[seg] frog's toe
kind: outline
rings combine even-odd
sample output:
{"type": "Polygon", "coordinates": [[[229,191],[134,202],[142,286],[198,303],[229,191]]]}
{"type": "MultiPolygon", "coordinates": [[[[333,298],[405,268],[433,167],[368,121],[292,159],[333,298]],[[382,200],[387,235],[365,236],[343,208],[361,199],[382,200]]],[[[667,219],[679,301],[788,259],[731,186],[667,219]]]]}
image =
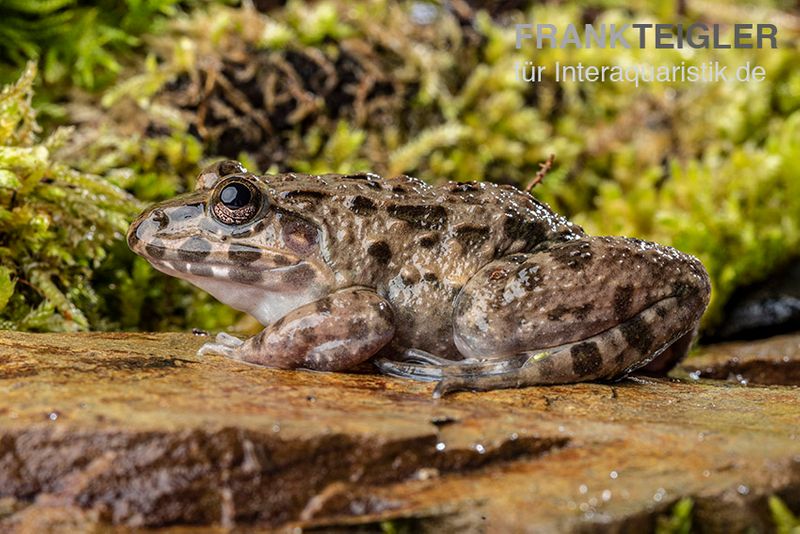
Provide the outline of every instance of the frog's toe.
{"type": "Polygon", "coordinates": [[[236,337],[231,335],[224,332],[219,332],[216,337],[216,343],[226,346],[226,347],[237,348],[243,345],[244,341],[236,337]]]}
{"type": "Polygon", "coordinates": [[[218,354],[235,359],[240,359],[238,356],[238,350],[244,343],[244,341],[223,332],[221,332],[216,337],[215,342],[209,342],[200,347],[197,354],[201,356],[211,353],[218,354]]]}
{"type": "Polygon", "coordinates": [[[523,353],[501,359],[469,359],[457,361],[447,360],[422,351],[412,349],[403,354],[404,361],[398,361],[380,358],[375,361],[376,366],[386,375],[417,380],[438,382],[433,394],[434,398],[439,398],[448,393],[461,390],[482,390],[506,387],[518,387],[521,383],[519,378],[521,369],[531,360],[531,354],[523,353]]]}

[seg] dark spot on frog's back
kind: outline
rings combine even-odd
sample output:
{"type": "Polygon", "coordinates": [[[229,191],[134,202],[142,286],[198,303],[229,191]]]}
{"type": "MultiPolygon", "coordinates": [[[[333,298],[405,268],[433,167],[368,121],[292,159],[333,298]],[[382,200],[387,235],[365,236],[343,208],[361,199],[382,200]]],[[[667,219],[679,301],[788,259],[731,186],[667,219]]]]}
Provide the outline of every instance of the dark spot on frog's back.
{"type": "Polygon", "coordinates": [[[230,260],[237,263],[244,264],[251,263],[261,258],[262,254],[260,250],[254,247],[242,245],[231,245],[228,255],[230,260]]]}
{"type": "Polygon", "coordinates": [[[447,212],[445,208],[441,206],[431,205],[389,205],[387,209],[388,214],[393,217],[407,222],[415,228],[426,230],[439,230],[447,223],[447,212]]]}
{"type": "Polygon", "coordinates": [[[178,250],[177,253],[179,258],[184,261],[190,262],[203,260],[205,258],[210,254],[212,248],[210,243],[206,240],[199,237],[192,237],[184,242],[178,250]]]}
{"type": "Polygon", "coordinates": [[[481,189],[474,183],[453,183],[448,185],[450,192],[455,193],[465,193],[478,191],[481,189]]]}
{"type": "Polygon", "coordinates": [[[569,268],[576,270],[581,270],[592,262],[593,256],[591,249],[591,245],[588,241],[580,240],[566,242],[555,246],[549,249],[550,256],[559,263],[569,268]]]}
{"type": "Polygon", "coordinates": [[[489,237],[489,228],[485,226],[464,225],[455,229],[455,239],[461,244],[465,251],[473,250],[481,246],[489,237]]]}
{"type": "Polygon", "coordinates": [[[421,236],[418,242],[421,247],[426,248],[430,248],[434,246],[439,242],[441,238],[440,234],[434,232],[430,232],[421,236]]]}
{"type": "Polygon", "coordinates": [[[358,195],[351,200],[349,206],[350,210],[357,214],[357,215],[366,216],[372,215],[377,209],[374,202],[368,198],[360,195],[358,195]]]}
{"type": "Polygon", "coordinates": [[[524,219],[518,214],[512,212],[508,212],[504,225],[504,230],[507,237],[511,240],[521,240],[528,244],[528,248],[532,247],[539,243],[543,242],[547,236],[546,226],[542,222],[524,219]]]}
{"type": "Polygon", "coordinates": [[[572,346],[570,350],[572,361],[573,372],[578,376],[582,376],[595,375],[601,369],[603,362],[602,357],[596,343],[592,342],[584,342],[572,346]]]}
{"type": "Polygon", "coordinates": [[[381,264],[388,264],[392,257],[392,252],[390,247],[386,241],[376,241],[369,245],[367,252],[381,264]]]}

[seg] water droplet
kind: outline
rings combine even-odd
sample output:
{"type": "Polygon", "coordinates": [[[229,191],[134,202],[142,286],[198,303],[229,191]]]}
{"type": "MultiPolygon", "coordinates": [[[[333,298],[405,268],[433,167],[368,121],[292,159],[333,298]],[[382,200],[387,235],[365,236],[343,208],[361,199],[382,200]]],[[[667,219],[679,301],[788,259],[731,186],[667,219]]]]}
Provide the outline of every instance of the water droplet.
{"type": "Polygon", "coordinates": [[[709,470],[704,470],[702,474],[703,474],[704,477],[710,477],[710,473],[711,474],[709,470]]]}
{"type": "Polygon", "coordinates": [[[582,494],[586,494],[588,491],[588,486],[584,484],[583,484],[579,486],[579,492],[582,494]]]}
{"type": "Polygon", "coordinates": [[[611,471],[609,475],[611,479],[617,480],[616,479],[618,478],[618,474],[617,471],[611,471]]]}
{"type": "Polygon", "coordinates": [[[735,377],[736,379],[741,385],[746,386],[749,382],[749,380],[742,375],[740,374],[736,374],[735,377]]]}
{"type": "Polygon", "coordinates": [[[49,413],[48,418],[52,421],[56,421],[59,415],[58,412],[54,412],[56,411],[49,413]]]}
{"type": "Polygon", "coordinates": [[[279,432],[280,432],[281,428],[279,424],[275,423],[272,427],[272,431],[276,433],[279,432]]]}
{"type": "Polygon", "coordinates": [[[750,491],[749,487],[745,485],[739,485],[737,488],[737,492],[741,495],[748,495],[750,491]]]}
{"type": "Polygon", "coordinates": [[[518,433],[515,432],[511,434],[510,439],[512,441],[514,441],[518,439],[518,433]]]}
{"type": "Polygon", "coordinates": [[[474,448],[479,454],[483,454],[486,452],[484,446],[481,444],[476,444],[474,448]]]}
{"type": "Polygon", "coordinates": [[[446,444],[443,442],[438,442],[435,447],[437,451],[439,451],[440,452],[445,450],[446,448],[446,444]]]}
{"type": "Polygon", "coordinates": [[[606,502],[610,500],[612,496],[612,492],[610,490],[606,489],[602,492],[601,497],[604,502],[606,502]]]}
{"type": "Polygon", "coordinates": [[[598,503],[598,501],[596,497],[591,497],[588,502],[590,506],[595,507],[598,503]]]}
{"type": "Polygon", "coordinates": [[[693,380],[699,380],[701,376],[701,372],[698,370],[689,373],[689,378],[693,380]]]}
{"type": "Polygon", "coordinates": [[[661,502],[666,494],[666,490],[662,489],[664,488],[659,488],[656,492],[653,497],[654,502],[661,502]]]}
{"type": "Polygon", "coordinates": [[[703,432],[699,432],[697,438],[699,442],[703,442],[705,436],[703,432]]]}

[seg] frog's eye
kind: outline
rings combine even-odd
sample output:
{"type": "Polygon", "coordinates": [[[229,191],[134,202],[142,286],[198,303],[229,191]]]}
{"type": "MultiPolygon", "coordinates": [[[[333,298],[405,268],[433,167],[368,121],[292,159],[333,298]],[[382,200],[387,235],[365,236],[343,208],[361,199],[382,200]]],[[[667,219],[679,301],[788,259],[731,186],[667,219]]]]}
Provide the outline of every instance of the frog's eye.
{"type": "Polygon", "coordinates": [[[239,225],[249,222],[258,214],[261,203],[261,194],[258,188],[249,180],[240,176],[233,176],[220,183],[212,200],[211,211],[215,218],[224,224],[231,225],[239,225]]]}

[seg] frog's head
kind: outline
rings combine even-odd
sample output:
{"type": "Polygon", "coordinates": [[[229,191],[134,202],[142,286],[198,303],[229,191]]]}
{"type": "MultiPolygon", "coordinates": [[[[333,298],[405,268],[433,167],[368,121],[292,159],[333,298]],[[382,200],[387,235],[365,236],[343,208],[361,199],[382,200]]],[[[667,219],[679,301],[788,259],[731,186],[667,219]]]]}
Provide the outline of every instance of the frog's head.
{"type": "Polygon", "coordinates": [[[195,191],[155,205],[143,212],[130,226],[127,237],[130,248],[162,272],[184,279],[212,294],[217,299],[235,308],[249,313],[265,325],[298,306],[314,300],[326,292],[332,282],[332,273],[322,258],[320,247],[322,232],[318,225],[299,214],[276,207],[270,200],[270,187],[266,181],[248,172],[237,162],[224,161],[207,168],[200,174],[195,191]]]}

